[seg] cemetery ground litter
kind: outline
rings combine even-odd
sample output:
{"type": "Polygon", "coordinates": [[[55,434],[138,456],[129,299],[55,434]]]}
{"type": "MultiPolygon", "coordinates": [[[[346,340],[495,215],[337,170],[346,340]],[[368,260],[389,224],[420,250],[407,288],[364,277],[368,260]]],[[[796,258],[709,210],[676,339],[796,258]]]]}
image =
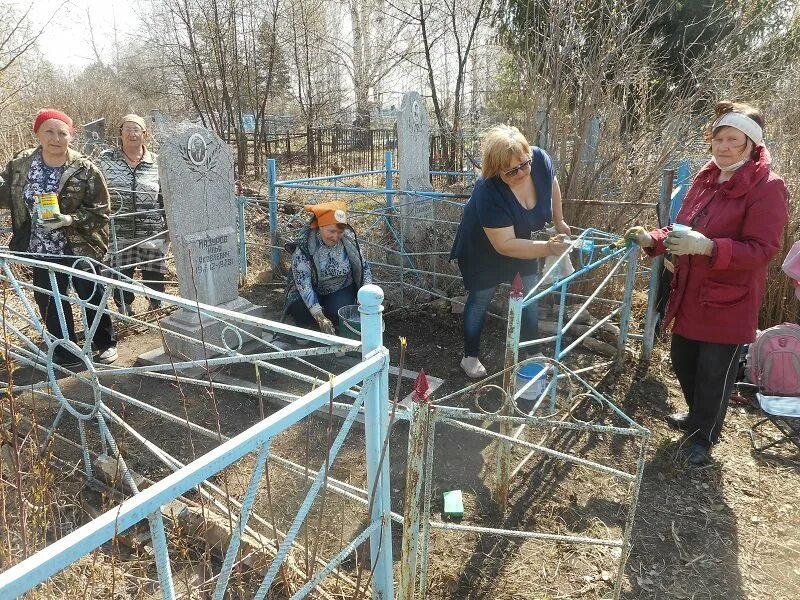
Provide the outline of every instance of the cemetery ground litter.
{"type": "MultiPolygon", "coordinates": [[[[682,408],[682,397],[669,365],[667,340],[659,341],[648,369],[638,363],[634,347],[620,370],[607,373],[596,383],[625,413],[652,431],[622,595],[625,599],[788,599],[800,597],[800,494],[798,453],[787,448],[770,457],[751,452],[747,431],[759,415],[750,407],[732,407],[712,466],[700,469],[687,468],[678,457],[678,436],[664,425],[662,415],[682,408]]],[[[486,438],[443,427],[437,429],[432,517],[439,520],[442,509],[441,491],[461,488],[466,501],[463,523],[610,538],[617,537],[626,512],[620,501],[625,491],[593,473],[547,459],[533,458],[512,482],[509,512],[501,516],[491,496],[495,456],[486,438]]],[[[487,598],[507,599],[610,598],[618,554],[608,548],[449,532],[433,532],[429,566],[429,597],[438,599],[487,598]]],[[[435,397],[469,385],[458,365],[461,355],[461,319],[439,303],[387,311],[385,341],[397,366],[399,335],[409,340],[406,366],[446,380],[435,397]]],[[[146,391],[147,401],[180,415],[184,410],[200,424],[215,425],[208,395],[198,388],[179,387],[167,381],[120,381],[120,390],[137,396],[146,391]]],[[[327,417],[321,415],[275,439],[274,450],[301,463],[307,445],[316,458],[325,446],[327,417]]],[[[222,434],[235,434],[258,420],[262,409],[254,398],[221,391],[215,394],[222,434]]],[[[601,436],[564,436],[553,440],[553,447],[589,458],[629,461],[630,453],[601,436]]],[[[209,441],[180,435],[159,423],[139,421],[134,426],[147,428],[150,439],[177,456],[197,455],[215,445],[209,441]]],[[[271,470],[274,512],[279,528],[286,527],[305,488],[275,468],[271,470]]],[[[351,434],[333,470],[334,476],[359,486],[364,483],[361,429],[351,434]]],[[[402,422],[394,427],[391,441],[393,510],[401,513],[408,426],[402,422]]],[[[490,372],[500,369],[506,324],[490,318],[483,338],[485,362],[490,372]]],[[[120,341],[120,365],[132,364],[143,349],[158,345],[158,335],[130,332],[120,341]]],[[[271,318],[278,317],[283,296],[273,286],[254,284],[242,293],[252,301],[267,305],[271,318]]],[[[320,549],[333,548],[355,523],[344,525],[344,506],[332,500],[329,506],[335,525],[326,534],[320,549]]],[[[124,596],[127,564],[120,561],[119,597],[158,597],[138,592],[124,596]]],[[[235,495],[247,479],[235,471],[235,465],[226,483],[235,495]]],[[[399,574],[401,529],[394,526],[394,566],[399,574]]],[[[147,477],[164,476],[155,466],[142,462],[136,465],[147,477]]],[[[45,424],[55,411],[38,403],[38,421],[45,424]]],[[[341,573],[355,574],[357,564],[347,562],[341,573]]],[[[411,391],[411,381],[405,379],[401,396],[411,391]]],[[[100,586],[88,597],[105,597],[100,586]]],[[[278,406],[265,404],[267,415],[278,406]]],[[[267,514],[263,501],[257,508],[267,514]]]]}

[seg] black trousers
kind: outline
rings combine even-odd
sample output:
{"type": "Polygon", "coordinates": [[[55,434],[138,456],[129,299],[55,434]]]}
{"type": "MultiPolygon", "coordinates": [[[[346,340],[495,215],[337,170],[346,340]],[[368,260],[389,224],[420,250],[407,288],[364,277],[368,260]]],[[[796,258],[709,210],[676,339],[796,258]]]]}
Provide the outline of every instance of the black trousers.
{"type": "MultiPolygon", "coordinates": [[[[67,332],[63,332],[59,319],[55,300],[52,295],[35,290],[34,297],[47,330],[55,337],[61,339],[68,339],[76,343],[75,327],[73,316],[72,305],[66,300],[61,301],[67,328],[67,332]]],[[[115,331],[109,314],[103,313],[100,318],[100,322],[94,336],[93,343],[97,350],[102,351],[116,345],[115,331]]],[[[87,299],[90,304],[99,305],[104,292],[103,286],[79,277],[72,277],[72,284],[76,292],[81,299],[87,299]]],[[[33,267],[33,286],[47,290],[52,290],[48,269],[33,267]]],[[[58,293],[63,296],[67,296],[70,281],[69,276],[63,273],[54,271],[58,293]]],[[[47,257],[46,261],[65,266],[73,267],[74,259],[69,258],[60,259],[47,257]]],[[[87,308],[86,312],[88,323],[91,328],[97,311],[87,308]]],[[[81,262],[75,267],[80,268],[81,262]]]]}
{"type": "Polygon", "coordinates": [[[741,345],[695,341],[673,333],[671,347],[671,357],[673,366],[689,409],[689,426],[688,431],[692,440],[709,447],[718,441],[728,407],[729,400],[737,373],[741,345]]]}

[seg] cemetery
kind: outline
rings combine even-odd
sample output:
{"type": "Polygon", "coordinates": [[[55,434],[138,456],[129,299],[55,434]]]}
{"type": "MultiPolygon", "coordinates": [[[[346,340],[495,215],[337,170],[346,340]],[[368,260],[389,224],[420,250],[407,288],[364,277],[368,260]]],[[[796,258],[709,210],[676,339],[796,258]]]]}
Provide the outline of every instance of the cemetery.
{"type": "MultiPolygon", "coordinates": [[[[588,227],[572,241],[570,273],[557,260],[532,291],[511,286],[493,308],[486,338],[488,378],[468,384],[457,365],[464,295],[446,254],[475,175],[439,172],[457,182],[444,191],[435,189],[427,165],[428,123],[418,95],[409,93],[398,115],[398,154],[387,153],[385,170],[281,181],[276,161],[268,163],[265,199],[237,196],[230,151],[212,132],[188,124],[164,123],[158,133],[162,187],[176,283],[162,293],[95,263],[95,279],[107,287],[104,310],[113,314],[123,337],[120,363],[107,367],[93,363],[87,351],[96,326],[87,318],[85,299],[70,298],[85,325],[83,345],[48,339],[28,300],[24,272],[34,259],[2,255],[6,298],[2,320],[13,368],[6,383],[22,436],[57,463],[80,470],[87,484],[63,474],[64,487],[95,506],[95,518],[64,530],[62,537],[0,575],[0,589],[8,598],[39,586],[46,596],[71,578],[121,577],[113,593],[125,597],[245,597],[471,597],[481,590],[509,598],[528,597],[530,587],[583,597],[629,597],[631,554],[647,463],[671,460],[674,450],[664,446],[648,459],[651,432],[636,420],[642,409],[629,366],[653,353],[656,315],[653,278],[635,246],[615,244],[615,233],[588,227]],[[377,283],[360,289],[355,327],[334,336],[293,326],[282,319],[283,246],[304,219],[299,206],[332,199],[347,201],[377,283]],[[109,302],[118,289],[161,304],[152,312],[116,313],[109,302]],[[542,340],[521,340],[519,322],[522,307],[539,298],[542,340]],[[85,360],[86,371],[65,369],[51,360],[56,345],[85,360]],[[108,567],[89,566],[85,560],[98,550],[114,557],[108,567]],[[526,360],[520,350],[536,345],[539,358],[526,360]],[[532,381],[521,373],[532,363],[540,366],[532,381]],[[125,578],[130,570],[142,573],[138,585],[125,578]]],[[[648,578],[634,584],[646,591],[648,578]]]]}
{"type": "Polygon", "coordinates": [[[225,0],[0,0],[0,480],[0,597],[55,600],[259,599],[390,600],[793,600],[800,597],[800,231],[797,151],[800,6],[797,2],[536,0],[230,2],[225,0]]]}

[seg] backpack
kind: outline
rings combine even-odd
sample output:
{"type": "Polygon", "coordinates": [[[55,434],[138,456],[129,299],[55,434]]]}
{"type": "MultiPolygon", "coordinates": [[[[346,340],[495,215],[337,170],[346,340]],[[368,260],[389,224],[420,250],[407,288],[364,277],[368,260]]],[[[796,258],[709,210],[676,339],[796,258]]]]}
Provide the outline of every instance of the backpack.
{"type": "Polygon", "coordinates": [[[750,345],[747,357],[747,364],[746,371],[748,380],[758,386],[762,392],[768,395],[787,396],[800,396],[800,326],[789,323],[784,323],[759,332],[754,343],[750,345]]]}

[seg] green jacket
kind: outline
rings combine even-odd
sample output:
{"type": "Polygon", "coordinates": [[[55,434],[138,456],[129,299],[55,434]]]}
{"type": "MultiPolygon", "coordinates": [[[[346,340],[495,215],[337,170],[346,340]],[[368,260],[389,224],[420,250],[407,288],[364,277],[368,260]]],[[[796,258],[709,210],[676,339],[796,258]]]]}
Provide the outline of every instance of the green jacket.
{"type": "MultiPolygon", "coordinates": [[[[60,211],[73,217],[73,223],[65,228],[72,251],[76,256],[85,256],[102,261],[107,251],[109,237],[109,218],[110,206],[108,189],[100,171],[88,158],[69,148],[65,168],[57,189],[60,211]]],[[[0,208],[10,209],[12,221],[12,236],[9,246],[12,251],[28,252],[31,232],[31,217],[24,200],[23,192],[34,155],[39,147],[19,152],[6,166],[0,174],[0,208]]]]}

